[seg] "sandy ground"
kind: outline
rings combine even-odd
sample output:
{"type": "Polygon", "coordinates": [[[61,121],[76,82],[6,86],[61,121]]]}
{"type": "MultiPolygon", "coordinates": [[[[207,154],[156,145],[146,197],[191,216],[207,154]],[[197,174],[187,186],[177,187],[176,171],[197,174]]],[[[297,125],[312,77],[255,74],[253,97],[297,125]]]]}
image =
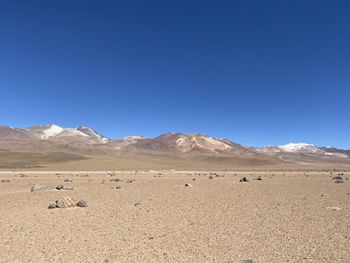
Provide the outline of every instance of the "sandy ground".
{"type": "Polygon", "coordinates": [[[255,262],[350,262],[350,179],[350,172],[343,173],[344,183],[335,185],[329,172],[287,172],[244,172],[216,173],[225,176],[208,179],[209,172],[117,172],[115,177],[103,172],[62,173],[22,172],[26,177],[21,177],[19,173],[0,172],[0,262],[202,262],[227,262],[232,260],[251,259],[255,262]],[[84,199],[88,204],[88,208],[47,209],[48,204],[63,196],[69,196],[77,200],[84,199]],[[46,185],[62,184],[74,186],[74,191],[58,191],[30,192],[31,185],[35,183],[46,185]],[[250,181],[244,184],[238,181],[245,175],[250,181]],[[120,177],[124,182],[109,181],[120,177]],[[252,180],[262,175],[262,181],[252,180]],[[137,179],[132,183],[127,183],[127,179],[137,179]],[[194,187],[184,187],[188,182],[194,187]],[[68,177],[73,182],[64,182],[68,177]]]}

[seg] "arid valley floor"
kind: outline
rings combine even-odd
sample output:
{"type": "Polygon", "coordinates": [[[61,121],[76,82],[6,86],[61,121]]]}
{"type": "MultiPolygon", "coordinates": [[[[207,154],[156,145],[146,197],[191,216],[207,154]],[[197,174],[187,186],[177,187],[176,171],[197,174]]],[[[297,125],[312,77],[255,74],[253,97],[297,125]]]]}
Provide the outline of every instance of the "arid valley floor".
{"type": "Polygon", "coordinates": [[[251,171],[208,172],[198,171],[128,171],[102,172],[22,171],[0,172],[0,262],[187,262],[228,262],[247,259],[262,263],[299,262],[350,262],[350,173],[346,171],[251,171]],[[49,204],[64,196],[87,201],[88,207],[47,209],[49,204]],[[30,192],[33,184],[72,186],[74,190],[57,190],[30,192]],[[344,183],[337,183],[331,178],[340,174],[344,183]],[[238,182],[245,176],[250,182],[238,182]],[[262,180],[256,180],[260,175],[262,180]]]}

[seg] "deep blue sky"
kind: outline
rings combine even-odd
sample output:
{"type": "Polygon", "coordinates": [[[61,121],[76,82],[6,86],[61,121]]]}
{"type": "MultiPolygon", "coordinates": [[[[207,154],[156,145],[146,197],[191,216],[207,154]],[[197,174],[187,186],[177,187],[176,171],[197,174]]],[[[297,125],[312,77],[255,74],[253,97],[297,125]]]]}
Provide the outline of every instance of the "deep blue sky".
{"type": "Polygon", "coordinates": [[[224,137],[245,145],[278,145],[290,142],[304,142],[350,148],[350,0],[327,1],[281,0],[272,1],[250,0],[210,1],[147,1],[49,1],[5,0],[0,2],[0,125],[23,127],[39,124],[56,123],[64,127],[87,125],[106,135],[114,138],[137,134],[152,137],[166,132],[203,133],[218,137],[224,137]]]}

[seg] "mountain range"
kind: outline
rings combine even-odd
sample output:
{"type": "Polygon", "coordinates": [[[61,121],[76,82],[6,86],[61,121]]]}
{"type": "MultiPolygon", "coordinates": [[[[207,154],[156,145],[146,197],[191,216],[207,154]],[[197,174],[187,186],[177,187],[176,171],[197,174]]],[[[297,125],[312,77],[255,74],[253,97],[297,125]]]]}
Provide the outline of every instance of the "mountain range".
{"type": "Polygon", "coordinates": [[[37,126],[26,128],[17,128],[5,126],[0,126],[0,153],[19,152],[24,152],[48,153],[59,152],[99,156],[109,156],[113,155],[126,156],[144,155],[153,156],[152,158],[163,158],[166,154],[169,158],[176,157],[205,162],[210,162],[214,161],[219,163],[232,164],[260,165],[289,164],[293,163],[298,164],[322,163],[337,164],[350,164],[350,150],[345,150],[327,146],[316,146],[312,144],[300,143],[290,143],[282,146],[250,147],[238,144],[227,139],[211,137],[203,134],[197,134],[167,133],[154,138],[146,138],[142,136],[130,136],[120,139],[111,139],[86,126],[82,126],[75,128],[63,128],[53,124],[37,126]]]}

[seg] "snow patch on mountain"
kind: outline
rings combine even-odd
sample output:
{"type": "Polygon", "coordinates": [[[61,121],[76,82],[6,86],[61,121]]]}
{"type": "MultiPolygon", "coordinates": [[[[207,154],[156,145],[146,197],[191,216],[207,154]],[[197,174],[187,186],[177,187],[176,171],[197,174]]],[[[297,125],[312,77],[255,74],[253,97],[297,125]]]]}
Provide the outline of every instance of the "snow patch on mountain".
{"type": "Polygon", "coordinates": [[[286,152],[295,152],[307,150],[308,151],[315,152],[319,150],[316,146],[312,144],[302,143],[291,143],[277,147],[286,152]]]}
{"type": "Polygon", "coordinates": [[[39,128],[35,130],[39,132],[36,133],[40,135],[38,136],[43,139],[47,139],[58,135],[59,134],[65,130],[63,128],[53,124],[46,126],[42,126],[42,128],[40,132],[40,127],[37,127],[39,128]]]}
{"type": "Polygon", "coordinates": [[[224,142],[212,137],[203,135],[198,135],[200,136],[195,136],[193,137],[193,141],[199,146],[206,148],[214,149],[225,150],[231,148],[226,142],[224,142]]]}
{"type": "Polygon", "coordinates": [[[145,139],[145,137],[143,136],[139,136],[135,135],[133,136],[129,136],[122,138],[125,140],[138,140],[145,139]]]}
{"type": "Polygon", "coordinates": [[[325,152],[325,155],[334,156],[341,158],[348,158],[348,155],[342,153],[330,152],[325,152]]]}

